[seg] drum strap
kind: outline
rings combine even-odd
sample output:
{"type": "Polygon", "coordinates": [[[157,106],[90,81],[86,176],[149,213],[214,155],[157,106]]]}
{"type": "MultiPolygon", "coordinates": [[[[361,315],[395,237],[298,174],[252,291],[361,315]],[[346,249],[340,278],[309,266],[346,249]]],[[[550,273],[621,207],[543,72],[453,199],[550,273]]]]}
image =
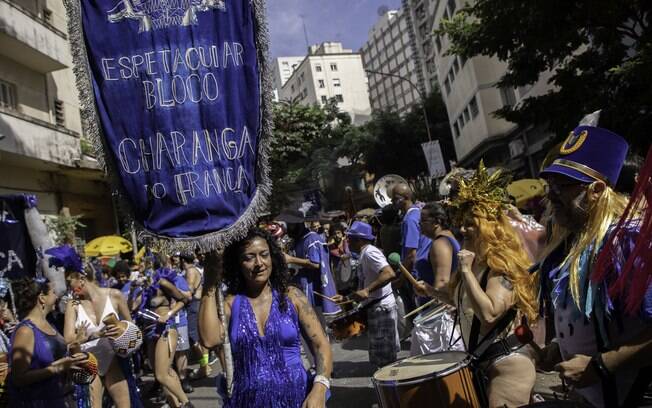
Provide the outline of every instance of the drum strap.
{"type": "MultiPolygon", "coordinates": [[[[503,332],[516,317],[516,310],[512,307],[481,340],[479,340],[480,322],[478,318],[474,316],[472,323],[470,336],[469,339],[469,353],[476,359],[481,360],[482,356],[488,348],[494,341],[501,332],[503,332]]],[[[487,286],[489,274],[489,268],[487,268],[481,278],[480,285],[484,292],[487,286]]]]}

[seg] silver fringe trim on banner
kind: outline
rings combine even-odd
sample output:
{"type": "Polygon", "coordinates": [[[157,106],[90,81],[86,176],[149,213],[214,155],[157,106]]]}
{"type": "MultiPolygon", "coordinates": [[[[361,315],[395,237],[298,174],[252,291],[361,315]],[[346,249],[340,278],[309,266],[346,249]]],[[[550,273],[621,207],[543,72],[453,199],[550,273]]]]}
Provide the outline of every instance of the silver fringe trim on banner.
{"type": "Polygon", "coordinates": [[[256,192],[249,206],[234,224],[222,230],[195,237],[181,238],[174,238],[158,235],[148,230],[133,217],[134,212],[121,184],[115,164],[105,153],[109,151],[105,144],[95,101],[82,25],[80,0],[63,0],[68,19],[68,30],[73,62],[73,68],[80,99],[82,125],[85,133],[90,138],[96,158],[108,177],[112,189],[120,197],[119,202],[120,207],[125,210],[127,217],[126,222],[128,226],[133,221],[140,238],[151,246],[168,253],[176,251],[193,251],[197,249],[201,252],[207,252],[224,247],[230,243],[244,237],[250,228],[256,224],[258,215],[266,211],[272,188],[270,176],[269,158],[273,128],[272,113],[272,75],[268,58],[269,52],[269,34],[265,11],[265,0],[249,0],[253,7],[257,56],[260,79],[260,115],[256,177],[258,182],[256,192]]]}

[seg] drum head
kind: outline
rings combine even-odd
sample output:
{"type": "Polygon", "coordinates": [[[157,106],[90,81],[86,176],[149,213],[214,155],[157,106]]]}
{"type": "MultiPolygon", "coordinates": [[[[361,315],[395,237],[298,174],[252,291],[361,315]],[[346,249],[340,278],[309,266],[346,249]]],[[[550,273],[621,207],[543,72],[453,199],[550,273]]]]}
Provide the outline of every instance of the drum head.
{"type": "Polygon", "coordinates": [[[446,351],[410,357],[396,362],[380,369],[374,374],[373,379],[379,383],[388,382],[392,383],[406,381],[410,381],[425,377],[430,378],[435,378],[446,375],[467,365],[468,354],[464,352],[454,351],[446,351]]]}

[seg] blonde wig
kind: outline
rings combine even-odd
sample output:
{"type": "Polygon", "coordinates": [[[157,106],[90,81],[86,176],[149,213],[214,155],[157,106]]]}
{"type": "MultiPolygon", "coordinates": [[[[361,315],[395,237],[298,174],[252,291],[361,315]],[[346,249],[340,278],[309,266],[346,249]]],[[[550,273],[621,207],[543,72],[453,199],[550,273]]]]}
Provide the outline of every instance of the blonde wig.
{"type": "Polygon", "coordinates": [[[518,235],[511,225],[507,216],[502,212],[496,217],[487,214],[480,208],[473,208],[471,217],[477,230],[476,241],[472,244],[477,252],[476,257],[480,262],[484,261],[492,272],[503,275],[513,286],[514,303],[519,311],[526,316],[530,322],[535,322],[538,315],[538,305],[536,287],[536,276],[529,272],[531,261],[518,235]]]}
{"type": "Polygon", "coordinates": [[[513,285],[514,302],[518,310],[526,316],[530,322],[534,322],[538,314],[538,304],[535,286],[536,276],[529,273],[531,262],[516,231],[513,229],[505,212],[508,203],[507,198],[506,187],[510,180],[509,176],[499,170],[490,175],[482,161],[471,179],[458,179],[459,192],[449,203],[452,218],[457,226],[469,225],[469,220],[477,228],[477,234],[473,243],[476,253],[476,259],[481,262],[485,262],[492,272],[503,275],[513,285]]]}
{"type": "MultiPolygon", "coordinates": [[[[583,311],[582,298],[582,281],[585,285],[589,281],[582,278],[582,267],[580,260],[585,251],[590,248],[588,262],[585,266],[590,270],[594,264],[610,227],[616,223],[624,212],[628,202],[626,197],[616,192],[607,185],[597,199],[588,203],[588,218],[585,228],[577,235],[563,264],[569,266],[569,284],[572,297],[576,305],[583,311]]],[[[587,187],[587,194],[592,196],[598,182],[594,182],[587,187]]]]}

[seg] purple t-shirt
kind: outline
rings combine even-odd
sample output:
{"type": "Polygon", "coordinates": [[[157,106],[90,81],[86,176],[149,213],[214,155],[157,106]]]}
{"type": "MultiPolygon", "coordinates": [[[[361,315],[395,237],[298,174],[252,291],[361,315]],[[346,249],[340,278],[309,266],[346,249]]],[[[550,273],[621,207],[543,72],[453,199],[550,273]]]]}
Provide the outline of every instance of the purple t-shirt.
{"type": "MultiPolygon", "coordinates": [[[[419,248],[429,247],[432,244],[430,239],[421,234],[420,229],[420,214],[421,210],[419,206],[415,205],[409,208],[404,217],[401,226],[401,260],[404,261],[407,257],[409,250],[414,249],[418,251],[419,248]]],[[[415,265],[413,265],[412,272],[415,273],[415,265]]]]}

